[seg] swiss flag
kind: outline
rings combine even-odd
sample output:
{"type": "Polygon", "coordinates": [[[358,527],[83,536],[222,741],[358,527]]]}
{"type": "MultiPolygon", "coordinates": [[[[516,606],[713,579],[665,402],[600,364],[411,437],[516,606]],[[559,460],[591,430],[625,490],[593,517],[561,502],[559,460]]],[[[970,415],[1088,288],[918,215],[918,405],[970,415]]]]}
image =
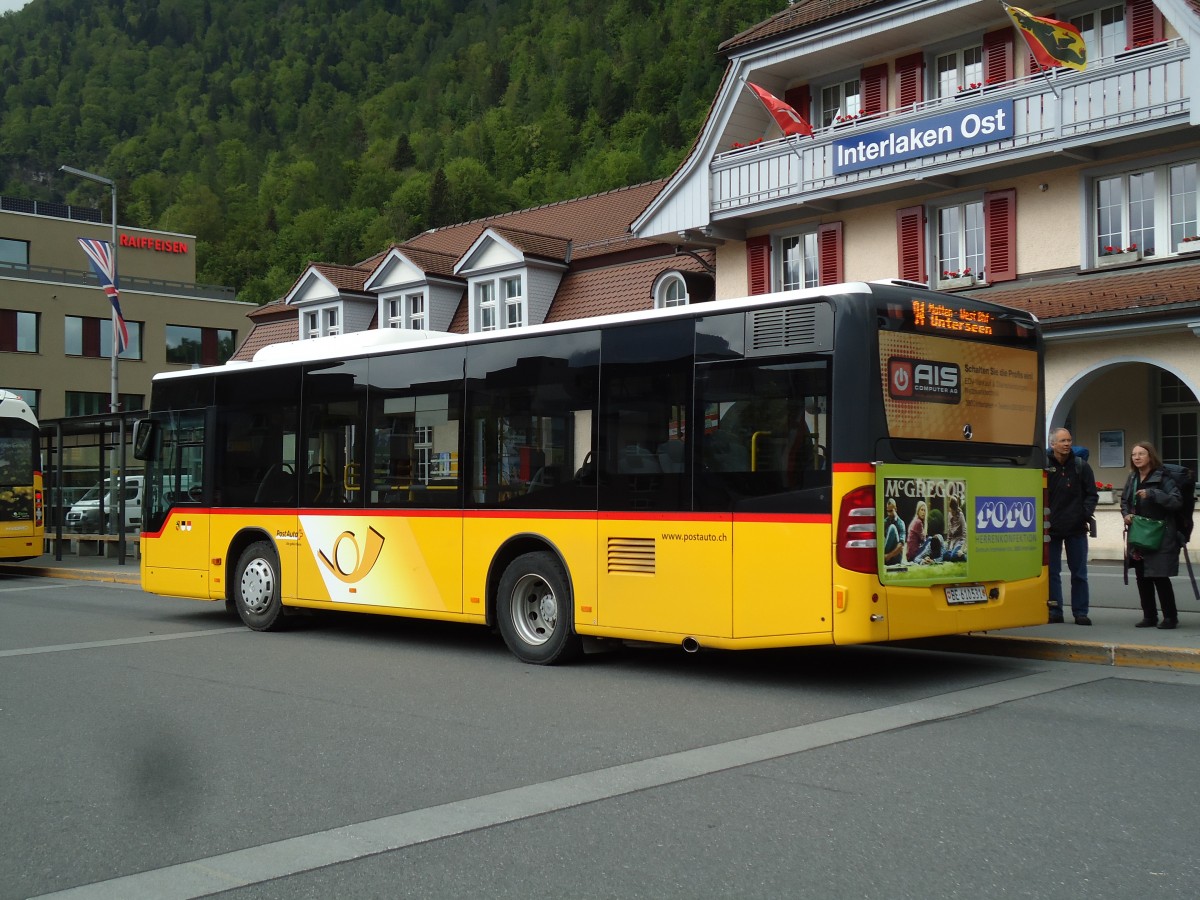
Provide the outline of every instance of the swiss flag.
{"type": "Polygon", "coordinates": [[[796,135],[812,136],[813,130],[808,121],[789,105],[762,88],[752,83],[746,82],[746,86],[753,92],[768,110],[782,131],[785,136],[796,135]]]}

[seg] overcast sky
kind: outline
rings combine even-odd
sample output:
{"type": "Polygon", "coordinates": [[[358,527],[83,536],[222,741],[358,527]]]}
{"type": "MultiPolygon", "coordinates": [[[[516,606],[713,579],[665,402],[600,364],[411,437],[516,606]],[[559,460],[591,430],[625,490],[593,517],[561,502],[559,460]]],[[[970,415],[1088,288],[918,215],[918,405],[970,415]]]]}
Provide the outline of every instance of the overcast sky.
{"type": "Polygon", "coordinates": [[[0,0],[0,14],[7,11],[16,10],[21,8],[27,4],[28,0],[0,0]]]}

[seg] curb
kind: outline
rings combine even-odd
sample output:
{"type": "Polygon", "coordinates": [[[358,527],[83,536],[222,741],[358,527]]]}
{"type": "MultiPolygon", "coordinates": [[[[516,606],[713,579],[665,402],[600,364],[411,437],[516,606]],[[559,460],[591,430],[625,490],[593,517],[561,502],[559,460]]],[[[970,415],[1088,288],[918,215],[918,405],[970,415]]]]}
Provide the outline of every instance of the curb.
{"type": "Polygon", "coordinates": [[[1164,648],[1155,646],[1000,636],[988,634],[966,634],[897,642],[898,646],[946,652],[968,653],[1128,667],[1163,669],[1188,672],[1200,672],[1200,650],[1185,648],[1164,648]]]}
{"type": "Polygon", "coordinates": [[[56,578],[94,582],[127,584],[140,586],[140,572],[136,571],[130,574],[118,573],[106,570],[69,569],[63,568],[26,566],[22,565],[0,565],[0,571],[6,574],[56,578]]]}

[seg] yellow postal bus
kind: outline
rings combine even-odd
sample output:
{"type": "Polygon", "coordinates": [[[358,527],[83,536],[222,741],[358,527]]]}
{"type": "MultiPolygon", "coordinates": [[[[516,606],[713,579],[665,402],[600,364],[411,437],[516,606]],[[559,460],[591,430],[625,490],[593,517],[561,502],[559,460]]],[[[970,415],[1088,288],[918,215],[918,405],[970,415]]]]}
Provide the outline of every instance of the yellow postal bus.
{"type": "Polygon", "coordinates": [[[908,285],[860,283],[473,335],[383,330],[267,347],[250,363],[157,376],[149,416],[137,429],[134,454],[146,461],[141,583],[148,592],[227,602],[251,629],[275,630],[298,608],[336,609],[493,625],[519,659],[544,665],[576,656],[584,636],[730,649],[869,642],[1043,623],[1047,619],[1043,524],[1042,347],[1037,321],[1027,313],[908,285]]]}
{"type": "Polygon", "coordinates": [[[36,418],[19,394],[0,389],[0,560],[15,561],[35,558],[43,554],[44,546],[44,509],[43,476],[40,458],[39,426],[36,418]]]}

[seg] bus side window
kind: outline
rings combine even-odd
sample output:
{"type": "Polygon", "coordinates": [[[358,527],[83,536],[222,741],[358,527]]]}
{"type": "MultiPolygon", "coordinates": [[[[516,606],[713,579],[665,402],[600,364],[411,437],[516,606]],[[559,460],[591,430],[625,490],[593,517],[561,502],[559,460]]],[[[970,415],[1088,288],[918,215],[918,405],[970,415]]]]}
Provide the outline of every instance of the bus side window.
{"type": "Polygon", "coordinates": [[[815,499],[801,495],[810,489],[829,486],[830,474],[824,466],[820,438],[827,433],[828,365],[824,360],[800,361],[774,358],[767,361],[720,362],[698,366],[697,380],[698,402],[705,421],[699,440],[700,469],[697,480],[697,508],[708,511],[751,510],[808,511],[815,499]]]}
{"type": "Polygon", "coordinates": [[[601,391],[600,503],[602,509],[686,511],[691,509],[690,453],[692,436],[689,427],[692,394],[694,327],[692,321],[664,322],[632,329],[621,327],[604,331],[602,347],[601,391]]]}

